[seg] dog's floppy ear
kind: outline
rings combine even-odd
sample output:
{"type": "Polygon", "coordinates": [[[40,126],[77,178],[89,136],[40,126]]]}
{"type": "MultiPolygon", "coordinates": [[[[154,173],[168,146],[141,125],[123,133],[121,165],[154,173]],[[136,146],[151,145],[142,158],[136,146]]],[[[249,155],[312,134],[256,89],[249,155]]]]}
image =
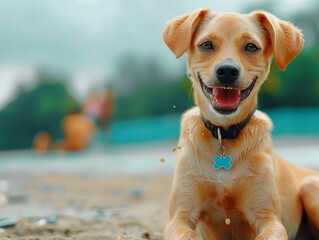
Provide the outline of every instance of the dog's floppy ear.
{"type": "Polygon", "coordinates": [[[178,58],[182,56],[185,51],[189,48],[193,35],[197,27],[204,19],[206,15],[210,10],[208,9],[199,9],[199,10],[177,17],[172,20],[168,22],[164,30],[163,35],[164,40],[167,45],[175,55],[178,58]]]}
{"type": "Polygon", "coordinates": [[[261,11],[258,11],[253,13],[263,28],[269,33],[272,46],[273,54],[274,59],[277,65],[281,70],[285,70],[287,66],[299,53],[302,49],[304,41],[303,36],[301,30],[291,24],[291,23],[281,20],[269,13],[261,11]]]}

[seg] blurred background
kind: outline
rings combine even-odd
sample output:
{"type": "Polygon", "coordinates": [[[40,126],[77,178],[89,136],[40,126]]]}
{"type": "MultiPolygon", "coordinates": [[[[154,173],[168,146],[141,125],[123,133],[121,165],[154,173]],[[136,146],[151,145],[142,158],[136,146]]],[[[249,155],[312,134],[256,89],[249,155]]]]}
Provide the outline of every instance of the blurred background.
{"type": "Polygon", "coordinates": [[[22,1],[0,1],[0,150],[29,149],[33,147],[43,149],[77,150],[92,146],[110,147],[115,144],[169,140],[178,139],[180,114],[193,105],[190,82],[186,77],[185,57],[177,60],[165,45],[162,39],[161,34],[166,22],[175,16],[202,7],[209,7],[217,11],[235,11],[243,13],[258,9],[267,10],[281,18],[291,21],[303,30],[305,38],[305,47],[301,54],[290,64],[285,72],[281,72],[273,65],[271,73],[260,95],[260,108],[270,114],[275,124],[274,135],[283,134],[319,135],[319,67],[319,19],[319,2],[314,0],[300,0],[275,2],[274,0],[250,1],[173,1],[166,0],[156,1],[94,0],[52,1],[32,0],[22,1]],[[73,143],[77,138],[84,138],[83,142],[73,143]]]}
{"type": "Polygon", "coordinates": [[[319,169],[319,0],[313,0],[218,0],[174,0],[68,0],[45,1],[41,0],[11,0],[0,2],[0,221],[0,234],[8,234],[16,240],[21,236],[47,236],[54,234],[68,237],[87,232],[93,239],[142,239],[161,239],[161,233],[167,220],[167,201],[173,170],[177,140],[179,135],[181,114],[187,109],[194,105],[190,82],[186,76],[186,55],[177,60],[164,43],[161,34],[167,21],[178,15],[200,8],[209,7],[216,11],[246,13],[252,10],[266,10],[281,18],[292,22],[303,30],[305,41],[304,49],[283,73],[273,63],[270,75],[260,93],[259,108],[269,114],[275,125],[273,133],[275,150],[286,159],[303,166],[319,169]],[[110,238],[98,238],[99,233],[110,238]],[[23,217],[23,221],[17,220],[17,216],[23,217]]]}

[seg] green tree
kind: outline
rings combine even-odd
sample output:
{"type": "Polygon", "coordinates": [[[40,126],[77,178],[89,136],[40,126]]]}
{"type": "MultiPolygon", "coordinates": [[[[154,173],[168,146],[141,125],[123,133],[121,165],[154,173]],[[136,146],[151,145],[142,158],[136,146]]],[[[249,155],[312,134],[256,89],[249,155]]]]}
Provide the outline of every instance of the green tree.
{"type": "Polygon", "coordinates": [[[51,134],[54,138],[58,138],[62,136],[60,125],[62,118],[71,111],[79,107],[79,105],[75,99],[71,96],[63,84],[61,77],[43,72],[39,74],[37,84],[32,90],[21,89],[20,92],[15,99],[6,106],[0,113],[0,149],[21,149],[30,148],[32,145],[33,137],[40,131],[45,131],[51,134]]]}
{"type": "Polygon", "coordinates": [[[264,84],[260,94],[260,105],[265,108],[286,107],[319,107],[319,71],[318,67],[319,61],[319,51],[315,49],[310,50],[303,50],[290,64],[284,72],[279,70],[273,62],[268,78],[264,84]]]}

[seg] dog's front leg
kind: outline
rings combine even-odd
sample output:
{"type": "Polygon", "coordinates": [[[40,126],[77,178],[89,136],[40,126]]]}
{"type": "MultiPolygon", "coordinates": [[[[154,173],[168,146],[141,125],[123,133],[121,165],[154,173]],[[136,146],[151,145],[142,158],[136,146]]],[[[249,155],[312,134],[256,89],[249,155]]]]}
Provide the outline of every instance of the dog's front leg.
{"type": "Polygon", "coordinates": [[[194,229],[193,223],[189,222],[188,217],[177,216],[180,214],[177,214],[169,223],[166,227],[164,233],[164,239],[167,240],[202,240],[202,239],[194,229]]]}
{"type": "Polygon", "coordinates": [[[172,189],[172,194],[170,200],[169,206],[170,212],[170,220],[164,231],[164,240],[200,240],[202,239],[195,230],[199,216],[201,212],[200,203],[199,199],[197,199],[199,195],[196,191],[196,187],[192,181],[186,181],[175,179],[172,189]]]}
{"type": "Polygon", "coordinates": [[[284,227],[280,221],[276,219],[275,215],[274,218],[275,219],[266,219],[268,220],[263,219],[262,221],[263,221],[262,225],[260,229],[260,233],[256,238],[255,240],[288,240],[288,236],[286,231],[284,227]]]}
{"type": "Polygon", "coordinates": [[[254,240],[288,240],[287,232],[281,221],[281,203],[276,180],[277,181],[278,171],[272,158],[266,153],[261,153],[251,158],[255,160],[251,162],[251,177],[247,178],[245,181],[250,184],[250,188],[246,188],[242,195],[246,196],[244,205],[247,218],[250,224],[255,230],[257,236],[254,240]]]}
{"type": "MultiPolygon", "coordinates": [[[[270,202],[269,202],[265,208],[258,206],[259,207],[255,208],[252,214],[254,219],[252,223],[250,220],[251,225],[255,228],[255,232],[257,233],[257,238],[256,236],[255,240],[288,240],[288,236],[285,228],[280,220],[280,219],[276,213],[276,206],[274,206],[278,203],[270,202]]],[[[263,205],[261,202],[261,206],[263,205]]]]}

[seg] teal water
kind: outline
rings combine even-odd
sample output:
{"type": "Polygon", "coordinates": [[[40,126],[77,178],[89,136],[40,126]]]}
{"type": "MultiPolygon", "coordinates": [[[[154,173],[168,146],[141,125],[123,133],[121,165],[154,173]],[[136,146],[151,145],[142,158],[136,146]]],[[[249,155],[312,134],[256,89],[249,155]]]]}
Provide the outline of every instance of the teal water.
{"type": "MultiPolygon", "coordinates": [[[[181,115],[170,115],[155,118],[139,119],[130,121],[114,122],[110,127],[105,139],[107,141],[116,144],[143,142],[154,141],[173,140],[178,139],[180,128],[180,123],[181,115]]],[[[270,116],[274,124],[274,129],[272,134],[276,136],[281,135],[308,135],[312,136],[319,135],[319,108],[306,108],[301,109],[285,108],[280,108],[282,109],[268,110],[264,111],[270,116]]],[[[104,134],[98,134],[101,136],[104,134]]]]}
{"type": "Polygon", "coordinates": [[[140,142],[157,141],[170,140],[177,139],[179,135],[180,129],[180,123],[181,115],[171,115],[155,118],[139,119],[130,121],[116,122],[111,125],[107,134],[107,141],[114,143],[129,143],[140,142]]]}
{"type": "Polygon", "coordinates": [[[290,108],[286,108],[282,109],[270,110],[266,112],[271,118],[274,124],[274,128],[273,133],[275,135],[319,135],[319,108],[294,109],[290,108]]]}

